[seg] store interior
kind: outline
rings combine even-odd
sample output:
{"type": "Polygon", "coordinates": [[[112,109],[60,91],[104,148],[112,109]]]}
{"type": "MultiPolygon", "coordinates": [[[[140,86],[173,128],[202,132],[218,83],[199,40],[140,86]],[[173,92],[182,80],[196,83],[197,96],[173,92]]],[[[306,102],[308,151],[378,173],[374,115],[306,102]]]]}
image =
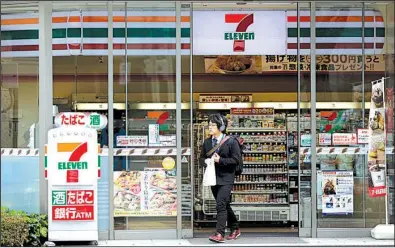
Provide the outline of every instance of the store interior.
{"type": "MultiPolygon", "coordinates": [[[[221,67],[220,56],[181,55],[182,127],[176,127],[176,57],[172,55],[149,55],[145,56],[114,56],[113,68],[114,114],[117,130],[123,129],[126,136],[148,136],[148,125],[157,123],[158,116],[166,112],[166,117],[160,128],[161,135],[166,138],[161,147],[175,147],[176,128],[182,128],[182,147],[193,147],[193,155],[182,162],[182,186],[193,186],[193,195],[186,206],[192,209],[190,218],[183,216],[183,228],[193,225],[195,237],[205,237],[215,231],[215,202],[209,189],[202,186],[203,169],[198,163],[202,142],[207,136],[207,116],[220,112],[232,122],[227,131],[229,135],[241,136],[245,140],[243,153],[244,171],[236,180],[232,196],[232,207],[241,221],[242,232],[251,235],[286,236],[297,236],[301,223],[307,228],[311,217],[311,204],[301,200],[311,198],[311,166],[309,154],[302,155],[300,150],[307,150],[311,143],[311,127],[310,102],[311,94],[315,95],[317,112],[316,121],[317,133],[356,133],[358,128],[367,128],[371,95],[371,82],[387,75],[384,70],[350,71],[318,71],[316,75],[316,90],[311,92],[311,76],[309,71],[269,70],[257,73],[249,71],[254,56],[244,56],[241,60],[245,63],[237,68],[221,67]],[[217,71],[209,71],[214,59],[217,71]]],[[[53,103],[56,107],[56,112],[96,112],[108,116],[108,56],[53,56],[53,103]]],[[[2,140],[2,147],[37,147],[37,140],[35,126],[38,122],[38,58],[3,58],[2,68],[8,75],[6,83],[18,86],[8,88],[10,99],[20,110],[12,114],[6,132],[17,133],[24,129],[23,135],[17,135],[11,140],[2,140]]],[[[353,214],[344,216],[324,216],[321,207],[317,206],[318,228],[354,228],[373,227],[385,219],[385,206],[383,198],[368,198],[366,188],[369,182],[366,176],[364,155],[335,154],[317,156],[317,170],[342,170],[353,171],[353,214]]],[[[176,229],[176,216],[142,216],[115,217],[115,230],[135,230],[176,229]]],[[[162,158],[158,156],[118,156],[114,161],[114,173],[121,174],[125,171],[143,171],[148,168],[160,167],[162,158]]],[[[317,146],[326,147],[355,148],[355,145],[321,145],[317,135],[317,146]]],[[[97,138],[102,141],[102,130],[97,138]]],[[[100,145],[106,147],[108,142],[100,145]]]]}

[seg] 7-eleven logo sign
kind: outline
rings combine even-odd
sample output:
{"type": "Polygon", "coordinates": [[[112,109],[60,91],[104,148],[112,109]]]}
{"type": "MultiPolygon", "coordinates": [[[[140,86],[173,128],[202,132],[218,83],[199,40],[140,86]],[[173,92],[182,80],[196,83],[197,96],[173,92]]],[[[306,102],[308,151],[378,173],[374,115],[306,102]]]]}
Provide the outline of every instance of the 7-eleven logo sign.
{"type": "Polygon", "coordinates": [[[82,143],[58,143],[57,148],[57,153],[71,153],[68,161],[62,162],[58,162],[57,165],[58,170],[66,170],[66,183],[78,183],[79,179],[79,170],[88,170],[88,162],[84,161],[81,161],[81,157],[88,152],[88,145],[87,141],[82,143]]]}
{"type": "MultiPolygon", "coordinates": [[[[80,143],[58,143],[56,149],[57,153],[71,153],[67,161],[61,161],[57,162],[57,171],[66,171],[66,183],[79,183],[79,170],[88,170],[89,165],[89,161],[82,161],[81,159],[88,151],[88,142],[82,142],[80,143]]],[[[98,175],[100,178],[100,157],[98,157],[99,164],[99,170],[98,175]]],[[[99,149],[100,151],[100,146],[99,149]]]]}
{"type": "Polygon", "coordinates": [[[255,33],[253,32],[247,32],[248,27],[254,22],[254,15],[252,14],[225,14],[225,23],[237,23],[236,32],[226,32],[224,35],[224,39],[227,40],[233,40],[234,42],[233,47],[233,51],[236,52],[244,52],[245,50],[245,41],[248,40],[254,40],[255,38],[255,33]]]}

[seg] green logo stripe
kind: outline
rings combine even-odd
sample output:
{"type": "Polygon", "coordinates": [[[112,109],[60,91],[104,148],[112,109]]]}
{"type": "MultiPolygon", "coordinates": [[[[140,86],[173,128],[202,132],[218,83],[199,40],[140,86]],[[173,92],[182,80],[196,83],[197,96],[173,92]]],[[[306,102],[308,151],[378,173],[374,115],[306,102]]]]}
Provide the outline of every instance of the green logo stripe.
{"type": "MultiPolygon", "coordinates": [[[[128,33],[128,38],[175,38],[176,34],[176,28],[128,28],[127,35],[128,33]]],[[[16,30],[12,31],[1,31],[1,40],[11,40],[34,39],[38,39],[39,37],[38,30],[16,30]]],[[[67,29],[53,29],[53,38],[66,38],[66,33],[68,38],[77,38],[81,37],[81,28],[70,28],[66,30],[67,29]]],[[[83,28],[83,38],[107,38],[108,34],[108,28],[83,28]]],[[[125,28],[114,28],[114,38],[125,38],[125,28]]],[[[190,38],[190,28],[181,28],[181,36],[184,38],[190,38]]]]}
{"type": "MultiPolygon", "coordinates": [[[[316,28],[316,36],[319,37],[362,37],[362,28],[316,28]]],[[[310,28],[300,28],[300,37],[310,37],[310,28]]],[[[375,37],[374,34],[374,28],[365,28],[365,37],[375,37]]],[[[297,37],[297,28],[288,28],[288,37],[297,37]]],[[[385,28],[376,28],[376,37],[385,37],[385,28]]]]}

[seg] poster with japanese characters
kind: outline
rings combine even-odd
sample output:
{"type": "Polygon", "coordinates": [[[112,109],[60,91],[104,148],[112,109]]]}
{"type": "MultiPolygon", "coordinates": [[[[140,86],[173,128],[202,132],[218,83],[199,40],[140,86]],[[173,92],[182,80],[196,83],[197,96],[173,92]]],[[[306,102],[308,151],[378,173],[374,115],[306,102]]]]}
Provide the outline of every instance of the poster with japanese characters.
{"type": "Polygon", "coordinates": [[[94,220],[94,205],[95,201],[94,196],[94,190],[60,190],[56,190],[52,190],[52,219],[55,221],[75,221],[90,220],[94,220]]]}
{"type": "Polygon", "coordinates": [[[175,173],[174,171],[168,171],[161,168],[145,168],[144,171],[114,172],[114,216],[118,217],[125,216],[175,216],[177,208],[177,187],[175,173]]]}
{"type": "Polygon", "coordinates": [[[97,182],[100,177],[99,150],[99,146],[97,142],[97,131],[91,128],[83,127],[61,127],[52,129],[48,133],[48,142],[46,149],[45,177],[48,181],[48,241],[98,241],[97,182]]]}
{"type": "MultiPolygon", "coordinates": [[[[361,55],[316,55],[316,69],[319,73],[321,71],[332,72],[353,72],[362,71],[362,64],[363,60],[361,55]]],[[[279,72],[286,71],[297,72],[298,67],[297,55],[265,55],[262,59],[262,67],[263,73],[268,72],[279,72]]],[[[385,62],[384,55],[365,55],[365,71],[385,71],[385,62]]],[[[310,55],[300,55],[299,66],[301,71],[310,71],[311,67],[311,60],[310,55]]]]}
{"type": "Polygon", "coordinates": [[[55,127],[86,127],[91,128],[96,130],[100,130],[106,127],[107,125],[107,118],[105,115],[97,113],[72,112],[61,112],[56,115],[54,121],[55,127]]]}
{"type": "Polygon", "coordinates": [[[385,106],[385,96],[384,79],[380,79],[372,82],[372,89],[371,102],[369,116],[369,132],[368,155],[368,177],[369,197],[381,197],[386,195],[386,156],[385,152],[386,148],[385,113],[386,115],[385,106]]]}
{"type": "Polygon", "coordinates": [[[322,215],[348,215],[353,214],[353,187],[354,183],[353,178],[353,171],[322,171],[321,176],[321,193],[321,197],[322,215]]]}

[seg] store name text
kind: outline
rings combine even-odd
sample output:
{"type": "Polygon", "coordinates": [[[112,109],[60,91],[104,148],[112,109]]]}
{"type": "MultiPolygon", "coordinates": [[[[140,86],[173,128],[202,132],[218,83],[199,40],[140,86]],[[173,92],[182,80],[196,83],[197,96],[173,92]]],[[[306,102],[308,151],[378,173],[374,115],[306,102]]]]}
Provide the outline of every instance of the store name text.
{"type": "Polygon", "coordinates": [[[86,162],[58,162],[58,169],[61,170],[79,169],[84,170],[88,169],[88,163],[86,162]]]}
{"type": "Polygon", "coordinates": [[[227,40],[254,40],[255,38],[255,34],[252,32],[246,33],[248,32],[237,32],[233,33],[229,32],[224,34],[224,39],[227,40]]]}

